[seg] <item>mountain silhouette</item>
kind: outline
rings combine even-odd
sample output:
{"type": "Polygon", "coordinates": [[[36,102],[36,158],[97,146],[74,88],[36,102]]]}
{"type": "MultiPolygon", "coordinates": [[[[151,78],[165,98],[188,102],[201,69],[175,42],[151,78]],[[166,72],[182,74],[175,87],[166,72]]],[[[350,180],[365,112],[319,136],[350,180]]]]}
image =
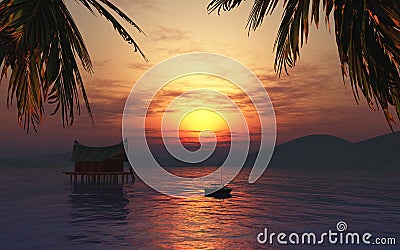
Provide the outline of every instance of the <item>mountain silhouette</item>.
{"type": "MultiPolygon", "coordinates": [[[[355,143],[350,142],[334,136],[319,134],[305,136],[276,146],[268,168],[309,169],[371,169],[377,170],[384,169],[400,169],[400,132],[393,134],[391,133],[355,143]]],[[[38,166],[71,166],[74,164],[69,161],[71,154],[70,152],[58,154],[10,158],[1,160],[1,165],[38,166]]],[[[188,164],[173,158],[164,150],[160,150],[152,153],[158,153],[157,161],[164,167],[191,166],[220,166],[224,161],[228,153],[228,149],[224,148],[214,152],[211,157],[200,163],[196,164],[188,164]]],[[[258,154],[263,154],[263,151],[249,154],[245,164],[246,167],[252,167],[258,154]]]]}
{"type": "MultiPolygon", "coordinates": [[[[275,168],[300,168],[305,169],[309,168],[330,169],[382,169],[395,168],[400,166],[400,145],[399,134],[388,134],[363,141],[355,143],[350,142],[340,138],[328,135],[317,134],[302,137],[286,143],[276,146],[274,153],[269,166],[275,168]]],[[[250,155],[246,165],[250,167],[257,154],[250,155]]]]}

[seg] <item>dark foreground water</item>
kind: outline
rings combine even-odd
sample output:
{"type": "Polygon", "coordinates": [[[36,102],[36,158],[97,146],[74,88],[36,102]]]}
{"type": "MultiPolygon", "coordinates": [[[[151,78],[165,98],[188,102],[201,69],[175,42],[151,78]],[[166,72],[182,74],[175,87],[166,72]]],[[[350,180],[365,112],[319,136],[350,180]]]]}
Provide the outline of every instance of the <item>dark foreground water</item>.
{"type": "MultiPolygon", "coordinates": [[[[400,172],[383,173],[379,172],[341,171],[319,172],[269,169],[257,183],[251,185],[247,183],[248,171],[243,171],[231,185],[233,197],[225,200],[204,197],[187,199],[173,198],[157,193],[138,180],[133,184],[98,186],[71,186],[68,178],[59,172],[66,169],[54,168],[21,168],[7,166],[1,167],[0,184],[0,249],[256,249],[262,248],[273,249],[400,249],[400,172]],[[336,226],[339,221],[347,222],[348,229],[343,232],[370,232],[375,237],[396,237],[397,246],[331,245],[326,239],[325,244],[312,246],[306,245],[279,245],[275,239],[272,247],[269,243],[262,245],[257,242],[257,235],[267,228],[269,233],[313,232],[321,234],[330,230],[337,231],[336,226]]],[[[182,175],[203,172],[202,170],[190,168],[176,168],[171,171],[182,175]]]]}

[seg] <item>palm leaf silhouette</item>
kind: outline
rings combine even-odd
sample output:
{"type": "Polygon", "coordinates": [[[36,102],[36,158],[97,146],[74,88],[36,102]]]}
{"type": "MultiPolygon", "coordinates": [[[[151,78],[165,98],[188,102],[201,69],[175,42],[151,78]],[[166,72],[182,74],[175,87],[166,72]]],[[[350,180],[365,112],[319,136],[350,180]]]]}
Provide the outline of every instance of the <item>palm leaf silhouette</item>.
{"type": "MultiPolygon", "coordinates": [[[[92,117],[90,106],[76,58],[78,57],[84,70],[92,73],[92,63],[81,34],[63,0],[3,0],[0,4],[0,65],[3,65],[0,80],[11,72],[9,79],[7,105],[11,106],[15,97],[18,113],[18,121],[28,132],[31,123],[36,131],[36,124],[40,124],[44,110],[44,104],[49,103],[55,106],[52,115],[61,110],[63,125],[68,126],[74,122],[74,111],[77,110],[80,114],[79,94],[82,95],[88,113],[92,117]]],[[[146,59],[143,53],[136,42],[111,12],[113,12],[140,32],[143,32],[135,23],[118,8],[107,0],[76,0],[89,10],[93,14],[98,13],[109,21],[120,35],[127,42],[146,59]]]]}
{"type": "MultiPolygon", "coordinates": [[[[318,28],[319,22],[321,2],[326,24],[330,28],[329,17],[333,13],[336,41],[344,81],[348,75],[357,104],[360,99],[360,91],[372,109],[376,106],[381,107],[388,123],[391,128],[394,120],[389,111],[390,105],[395,108],[398,118],[400,118],[400,2],[396,0],[366,0],[362,1],[350,0],[285,0],[282,19],[274,45],[275,55],[274,63],[276,72],[280,75],[283,69],[287,74],[289,68],[294,67],[299,56],[301,47],[308,37],[310,23],[314,22],[318,28]]],[[[246,27],[250,30],[256,30],[261,24],[266,15],[272,14],[279,0],[255,0],[246,27]]],[[[222,11],[228,11],[240,5],[243,0],[212,0],[208,6],[208,12],[218,11],[218,15],[222,11]]]]}

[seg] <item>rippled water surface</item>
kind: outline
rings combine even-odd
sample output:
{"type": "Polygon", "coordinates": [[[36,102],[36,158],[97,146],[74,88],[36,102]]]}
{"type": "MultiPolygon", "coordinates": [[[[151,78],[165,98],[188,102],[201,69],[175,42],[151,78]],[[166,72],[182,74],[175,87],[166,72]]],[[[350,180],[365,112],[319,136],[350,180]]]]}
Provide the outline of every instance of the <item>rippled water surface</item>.
{"type": "MultiPolygon", "coordinates": [[[[52,168],[19,168],[3,167],[0,179],[0,205],[1,209],[0,222],[0,249],[107,249],[111,248],[132,249],[254,249],[262,248],[281,249],[400,249],[395,247],[349,246],[336,245],[312,246],[296,246],[260,245],[255,237],[267,227],[270,232],[313,232],[320,233],[330,230],[335,230],[338,221],[346,221],[349,231],[370,232],[377,236],[397,237],[400,242],[400,199],[399,172],[388,173],[340,171],[319,172],[269,169],[257,183],[251,185],[246,182],[249,171],[245,169],[230,185],[233,189],[231,198],[223,200],[203,197],[197,198],[172,198],[154,191],[138,180],[134,184],[114,185],[70,185],[69,179],[61,174],[62,169],[52,168]]],[[[185,176],[203,175],[213,170],[212,168],[174,168],[169,171],[185,176]]]]}

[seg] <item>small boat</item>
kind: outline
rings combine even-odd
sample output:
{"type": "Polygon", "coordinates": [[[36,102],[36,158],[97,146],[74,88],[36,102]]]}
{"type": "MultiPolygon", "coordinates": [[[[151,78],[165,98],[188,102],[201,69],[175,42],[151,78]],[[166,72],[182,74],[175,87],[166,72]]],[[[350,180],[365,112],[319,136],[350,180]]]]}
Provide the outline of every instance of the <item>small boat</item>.
{"type": "Polygon", "coordinates": [[[205,188],[205,196],[207,197],[211,197],[223,199],[224,198],[228,198],[232,197],[231,194],[232,188],[227,187],[223,185],[217,184],[213,187],[205,188]]]}

